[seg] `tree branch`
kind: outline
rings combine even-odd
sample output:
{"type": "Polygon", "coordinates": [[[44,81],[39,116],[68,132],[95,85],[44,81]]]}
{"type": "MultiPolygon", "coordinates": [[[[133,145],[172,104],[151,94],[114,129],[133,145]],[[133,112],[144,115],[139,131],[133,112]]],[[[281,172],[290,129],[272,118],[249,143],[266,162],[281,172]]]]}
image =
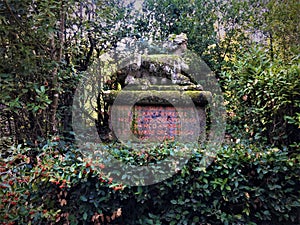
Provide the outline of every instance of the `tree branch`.
{"type": "Polygon", "coordinates": [[[7,0],[4,0],[6,8],[7,8],[10,14],[13,18],[14,20],[18,25],[30,38],[34,39],[34,40],[41,49],[45,51],[49,54],[49,52],[45,47],[40,44],[41,43],[38,39],[34,37],[30,34],[29,33],[24,27],[24,26],[18,18],[16,17],[8,3],[7,0]]]}

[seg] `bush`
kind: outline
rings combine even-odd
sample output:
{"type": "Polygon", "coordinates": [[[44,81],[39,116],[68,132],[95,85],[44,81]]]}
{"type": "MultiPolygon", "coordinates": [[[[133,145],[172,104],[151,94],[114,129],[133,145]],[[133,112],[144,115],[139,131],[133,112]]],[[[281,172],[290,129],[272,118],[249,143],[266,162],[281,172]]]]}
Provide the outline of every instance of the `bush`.
{"type": "Polygon", "coordinates": [[[242,52],[233,63],[233,69],[222,73],[223,88],[229,114],[229,133],[242,135],[244,139],[248,137],[257,141],[266,141],[277,146],[287,145],[300,142],[300,135],[299,131],[300,123],[300,64],[299,57],[296,57],[288,63],[284,63],[280,58],[275,57],[271,58],[268,52],[262,48],[257,47],[242,52]]]}
{"type": "MultiPolygon", "coordinates": [[[[81,159],[81,153],[73,146],[57,141],[47,143],[42,149],[36,150],[18,146],[2,152],[1,164],[0,217],[2,224],[127,224],[252,224],[299,224],[300,194],[299,190],[300,180],[299,156],[289,157],[286,149],[269,148],[265,149],[249,144],[240,144],[224,146],[219,152],[211,165],[204,170],[199,165],[204,151],[198,149],[188,163],[174,176],[159,183],[148,186],[131,187],[116,182],[102,172],[106,165],[96,162],[91,162],[81,159]]],[[[121,148],[119,154],[127,154],[128,160],[145,156],[133,152],[128,154],[128,149],[121,148]]],[[[161,149],[163,155],[173,150],[167,146],[161,149]]]]}

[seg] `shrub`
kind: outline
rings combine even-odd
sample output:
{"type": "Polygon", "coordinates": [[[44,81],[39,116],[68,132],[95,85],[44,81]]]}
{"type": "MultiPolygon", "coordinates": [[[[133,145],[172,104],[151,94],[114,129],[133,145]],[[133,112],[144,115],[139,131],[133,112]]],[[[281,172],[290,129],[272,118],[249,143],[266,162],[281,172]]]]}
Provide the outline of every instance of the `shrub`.
{"type": "MultiPolygon", "coordinates": [[[[101,171],[106,166],[100,163],[83,160],[80,152],[73,146],[56,142],[50,142],[41,149],[36,150],[17,146],[3,152],[1,160],[0,221],[4,224],[127,224],[252,224],[299,224],[300,194],[299,190],[300,180],[299,156],[289,156],[286,149],[268,148],[259,147],[249,144],[226,145],[219,151],[212,164],[205,169],[201,169],[200,164],[204,151],[199,149],[195,151],[193,156],[185,166],[174,176],[157,184],[136,187],[128,186],[116,182],[101,171]]],[[[129,161],[135,158],[145,156],[120,147],[119,154],[126,154],[129,161]]],[[[168,152],[172,154],[172,146],[166,146],[157,151],[164,155],[168,152]]]]}
{"type": "Polygon", "coordinates": [[[296,57],[288,63],[285,63],[278,57],[271,58],[268,52],[262,48],[255,47],[241,53],[235,62],[232,70],[223,72],[222,75],[224,94],[227,104],[229,119],[229,134],[239,133],[246,138],[247,136],[257,141],[266,141],[278,146],[283,145],[287,145],[300,142],[300,135],[299,131],[300,123],[300,65],[299,57],[296,57]]]}
{"type": "Polygon", "coordinates": [[[76,224],[91,224],[92,221],[96,222],[102,219],[109,220],[105,216],[117,218],[118,209],[116,207],[117,201],[113,200],[118,195],[115,193],[124,188],[100,172],[104,165],[90,162],[81,158],[82,154],[71,146],[60,141],[48,142],[42,149],[32,149],[19,146],[11,148],[2,152],[1,165],[1,185],[0,196],[2,200],[0,207],[0,220],[4,224],[63,224],[67,223],[76,224]]]}

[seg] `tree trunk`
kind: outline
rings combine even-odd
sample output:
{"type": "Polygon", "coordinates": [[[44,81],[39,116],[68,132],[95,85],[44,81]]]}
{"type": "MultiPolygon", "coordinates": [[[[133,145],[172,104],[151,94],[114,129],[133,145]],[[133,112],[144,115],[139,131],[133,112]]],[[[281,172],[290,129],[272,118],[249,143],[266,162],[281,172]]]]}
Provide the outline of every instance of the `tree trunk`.
{"type": "Polygon", "coordinates": [[[59,24],[58,39],[56,44],[55,41],[55,36],[54,34],[51,38],[51,50],[52,48],[51,58],[55,63],[55,67],[52,72],[52,102],[50,108],[50,123],[51,125],[50,132],[52,135],[57,134],[58,130],[58,124],[57,117],[56,117],[59,99],[59,94],[58,89],[59,85],[58,78],[60,63],[62,59],[64,43],[65,23],[65,10],[64,1],[61,1],[61,8],[59,14],[60,18],[59,20],[59,24]]]}

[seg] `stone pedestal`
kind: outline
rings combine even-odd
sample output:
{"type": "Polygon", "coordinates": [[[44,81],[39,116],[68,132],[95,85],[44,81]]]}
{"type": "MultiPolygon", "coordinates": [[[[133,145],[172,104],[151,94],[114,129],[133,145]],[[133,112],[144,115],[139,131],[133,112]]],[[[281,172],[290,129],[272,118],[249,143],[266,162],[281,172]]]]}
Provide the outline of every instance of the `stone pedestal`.
{"type": "Polygon", "coordinates": [[[165,140],[173,140],[183,142],[197,141],[201,142],[205,137],[206,118],[205,107],[211,99],[211,93],[206,91],[187,91],[179,89],[175,90],[173,85],[168,86],[152,86],[145,90],[141,90],[136,88],[132,90],[112,91],[105,92],[105,101],[110,103],[110,127],[116,138],[123,141],[129,141],[133,142],[138,141],[161,142],[165,140]]]}

